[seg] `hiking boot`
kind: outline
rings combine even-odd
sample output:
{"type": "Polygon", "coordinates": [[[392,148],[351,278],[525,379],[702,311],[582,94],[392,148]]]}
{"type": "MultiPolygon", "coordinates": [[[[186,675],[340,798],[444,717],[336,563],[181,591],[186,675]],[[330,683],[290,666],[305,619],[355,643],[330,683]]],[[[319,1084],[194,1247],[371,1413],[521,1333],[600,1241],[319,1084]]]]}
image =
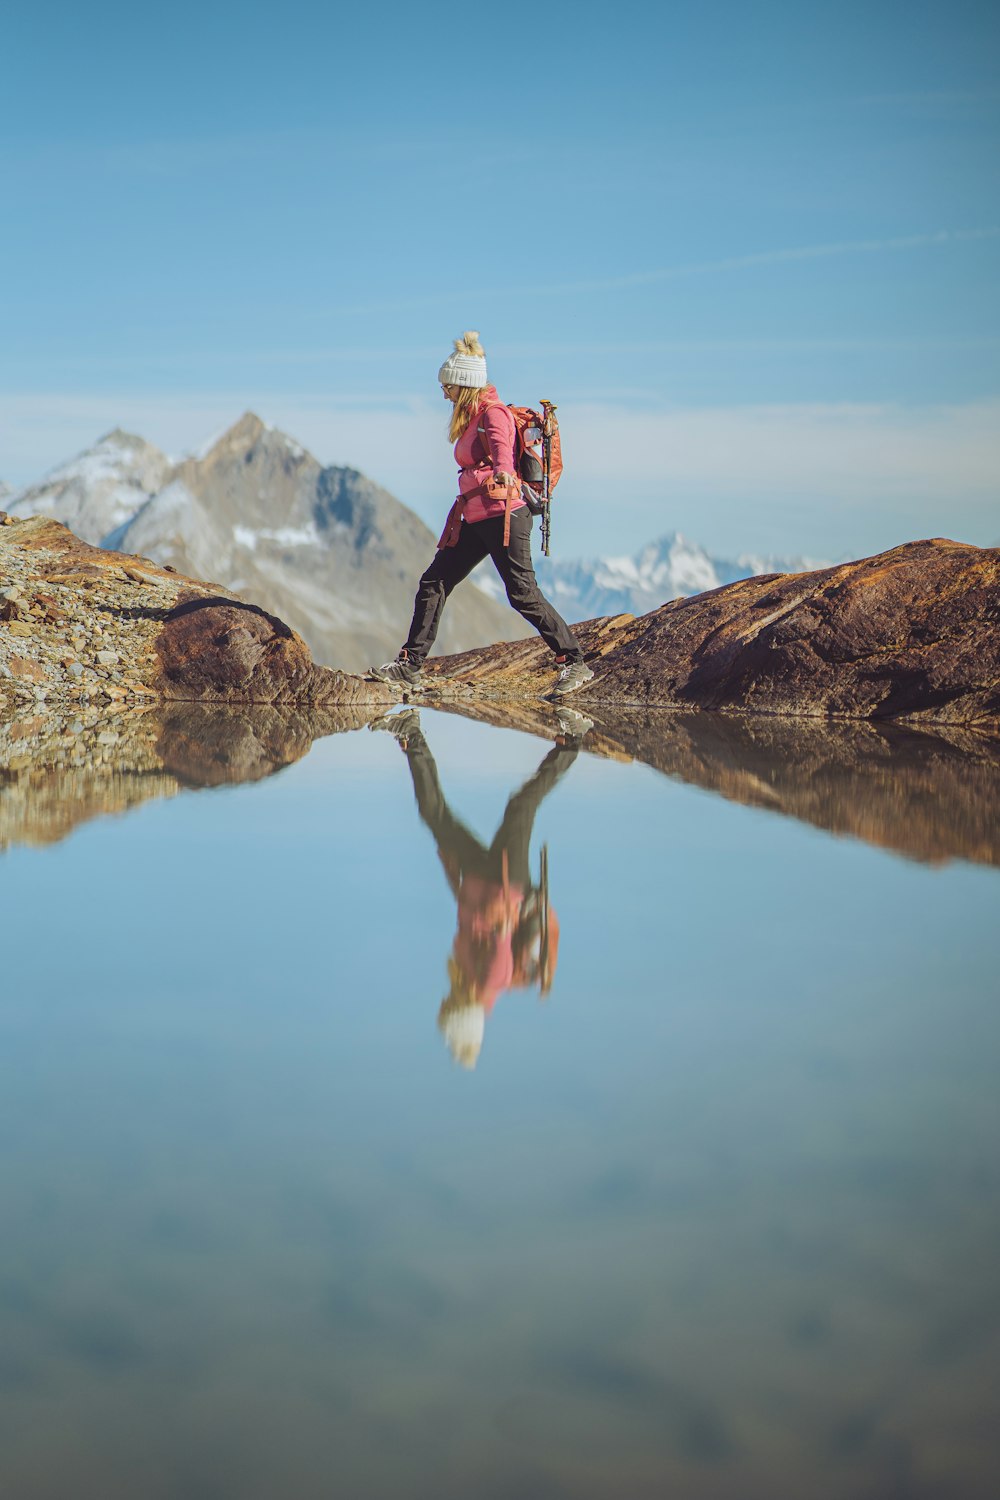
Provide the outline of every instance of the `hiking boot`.
{"type": "Polygon", "coordinates": [[[552,692],[553,698],[561,698],[581,688],[593,679],[594,673],[587,665],[583,659],[562,664],[556,684],[552,692]]]}
{"type": "Polygon", "coordinates": [[[373,731],[385,731],[391,734],[404,750],[408,749],[411,741],[415,741],[418,737],[422,738],[419,711],[414,708],[406,708],[399,712],[382,715],[368,724],[368,728],[373,731]]]}
{"type": "Polygon", "coordinates": [[[393,686],[418,690],[423,686],[420,666],[411,664],[404,648],[395,660],[378,667],[369,668],[365,676],[371,680],[378,680],[393,686]]]}
{"type": "Polygon", "coordinates": [[[560,732],[560,737],[571,742],[581,741],[594,726],[594,722],[582,713],[560,704],[556,711],[560,732]]]}

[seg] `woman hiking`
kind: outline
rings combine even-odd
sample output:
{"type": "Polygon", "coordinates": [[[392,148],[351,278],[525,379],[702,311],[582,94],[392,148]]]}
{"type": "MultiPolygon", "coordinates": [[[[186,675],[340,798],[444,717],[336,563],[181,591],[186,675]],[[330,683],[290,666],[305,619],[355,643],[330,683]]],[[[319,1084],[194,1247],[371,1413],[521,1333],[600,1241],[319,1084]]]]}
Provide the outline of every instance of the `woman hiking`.
{"type": "Polygon", "coordinates": [[[521,495],[516,469],[514,419],[488,380],[485,353],[474,330],[454,341],[454,351],[437,372],[443,393],[453,408],[449,431],[459,469],[459,493],[439,542],[436,556],[419,581],[408,638],[396,659],[369,671],[369,677],[406,688],[422,688],[421,667],[436,637],[443,608],[451,592],[488,555],[503,581],[510,604],[537,630],[554,655],[560,671],[552,696],[562,698],[594,678],[575,635],[540,591],[533,569],[530,546],[532,515],[521,495]],[[514,501],[490,497],[488,483],[503,488],[517,487],[514,501]],[[509,545],[504,545],[505,519],[509,513],[509,545]]]}

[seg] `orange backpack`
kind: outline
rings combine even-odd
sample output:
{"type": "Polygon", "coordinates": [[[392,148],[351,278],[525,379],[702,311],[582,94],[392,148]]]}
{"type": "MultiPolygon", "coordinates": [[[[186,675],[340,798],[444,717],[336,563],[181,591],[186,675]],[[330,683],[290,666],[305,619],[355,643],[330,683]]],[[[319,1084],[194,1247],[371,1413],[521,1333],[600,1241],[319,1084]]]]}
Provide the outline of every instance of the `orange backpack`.
{"type": "Polygon", "coordinates": [[[559,425],[555,416],[556,406],[549,401],[541,400],[541,411],[513,405],[508,407],[514,420],[516,431],[516,461],[519,476],[522,482],[522,496],[533,514],[542,516],[542,552],[549,556],[550,526],[549,501],[563,470],[559,425]]]}

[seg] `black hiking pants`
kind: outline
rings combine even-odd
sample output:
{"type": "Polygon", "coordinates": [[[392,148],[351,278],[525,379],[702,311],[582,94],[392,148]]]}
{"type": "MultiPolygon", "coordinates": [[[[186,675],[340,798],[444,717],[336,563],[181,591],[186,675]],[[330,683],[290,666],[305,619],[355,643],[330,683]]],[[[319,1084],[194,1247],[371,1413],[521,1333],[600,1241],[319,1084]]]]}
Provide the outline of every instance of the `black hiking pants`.
{"type": "Polygon", "coordinates": [[[529,853],[535,818],[540,805],[575,762],[579,747],[558,745],[549,751],[531,778],[509,800],[501,823],[488,848],[453,814],[443,794],[433,756],[420,730],[409,737],[406,753],[419,815],[434,837],[441,860],[456,896],[463,877],[472,874],[499,886],[506,868],[509,879],[526,891],[532,887],[529,853]]]}
{"type": "Polygon", "coordinates": [[[567,657],[571,661],[582,660],[583,652],[571,629],[542,594],[535,577],[530,548],[532,516],[526,505],[511,512],[509,549],[503,546],[504,516],[497,516],[473,523],[462,521],[457,545],[440,549],[420,580],[415,599],[413,617],[405,646],[409,660],[416,667],[424,661],[436,637],[441,615],[449,594],[486,556],[490,556],[504,584],[509,602],[538,632],[555,655],[567,657]]]}

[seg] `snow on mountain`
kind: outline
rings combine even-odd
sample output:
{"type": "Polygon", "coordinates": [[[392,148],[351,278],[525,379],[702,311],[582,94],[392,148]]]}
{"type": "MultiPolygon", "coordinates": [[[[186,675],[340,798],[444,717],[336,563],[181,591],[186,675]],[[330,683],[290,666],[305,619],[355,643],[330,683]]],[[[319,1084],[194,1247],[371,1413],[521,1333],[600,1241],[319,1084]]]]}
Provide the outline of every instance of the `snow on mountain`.
{"type": "Polygon", "coordinates": [[[225,576],[228,549],[226,531],[181,480],[174,478],[162,490],[148,499],[130,521],[103,539],[102,544],[110,549],[151,558],[162,565],[169,565],[188,575],[213,580],[225,576]]]}
{"type": "Polygon", "coordinates": [[[96,545],[112,530],[126,523],[166,480],[172,466],[165,454],[141,438],[116,428],[83,454],[49,473],[40,483],[14,493],[4,507],[16,516],[48,515],[62,522],[87,542],[96,545]]]}
{"type": "MultiPolygon", "coordinates": [[[[704,592],[743,578],[764,574],[808,571],[828,565],[820,560],[742,555],[734,561],[712,558],[702,547],[674,531],[646,545],[633,556],[578,560],[536,558],[536,572],[543,591],[570,621],[627,613],[639,615],[675,598],[704,592]]],[[[480,569],[472,577],[480,588],[497,598],[503,598],[502,585],[492,570],[480,569]]]]}

